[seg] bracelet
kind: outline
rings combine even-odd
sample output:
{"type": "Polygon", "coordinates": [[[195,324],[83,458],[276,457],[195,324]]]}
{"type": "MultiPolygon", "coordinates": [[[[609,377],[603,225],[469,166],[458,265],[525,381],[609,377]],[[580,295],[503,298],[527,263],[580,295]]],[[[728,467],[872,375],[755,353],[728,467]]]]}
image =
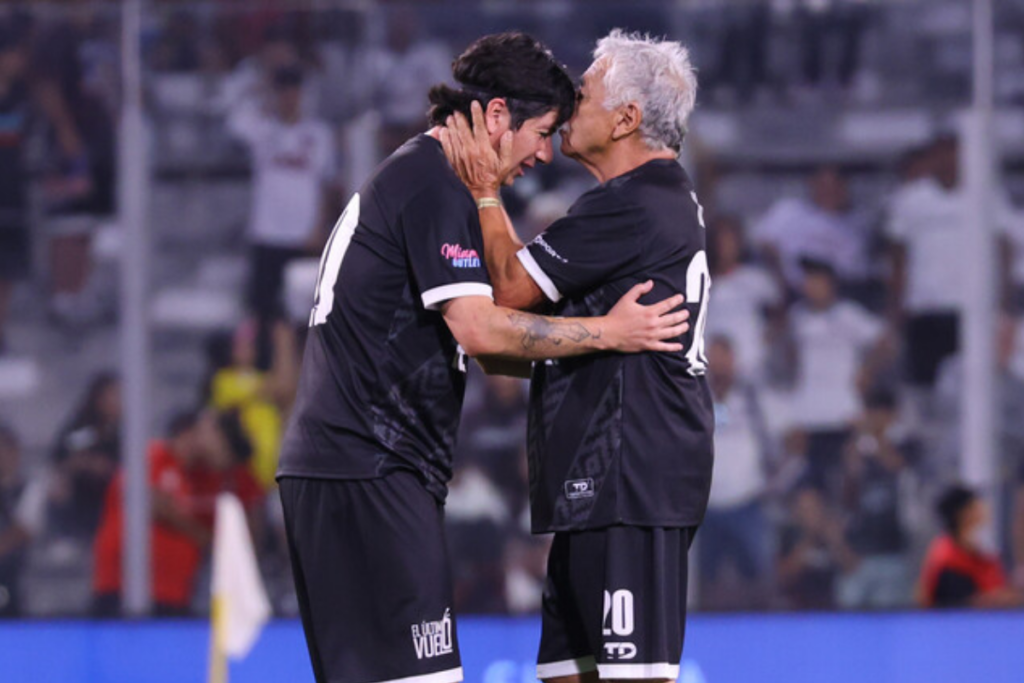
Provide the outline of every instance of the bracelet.
{"type": "Polygon", "coordinates": [[[489,197],[485,197],[476,200],[476,204],[479,210],[492,207],[497,208],[501,208],[502,206],[500,199],[489,197]]]}

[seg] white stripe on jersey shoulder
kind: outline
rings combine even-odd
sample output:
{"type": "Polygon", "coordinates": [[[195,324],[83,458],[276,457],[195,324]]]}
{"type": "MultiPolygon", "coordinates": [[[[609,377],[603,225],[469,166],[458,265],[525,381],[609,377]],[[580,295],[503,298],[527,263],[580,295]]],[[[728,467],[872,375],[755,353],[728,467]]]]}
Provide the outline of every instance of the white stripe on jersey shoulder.
{"type": "Polygon", "coordinates": [[[515,254],[528,273],[549,300],[556,303],[563,297],[556,286],[534,258],[527,247],[524,247],[515,254]]]}
{"type": "Polygon", "coordinates": [[[538,679],[543,679],[573,675],[586,673],[594,671],[596,667],[594,657],[589,655],[581,658],[548,663],[538,663],[536,671],[536,675],[538,679]]]}
{"type": "Polygon", "coordinates": [[[600,679],[629,679],[633,680],[654,679],[662,679],[675,680],[679,677],[680,668],[679,664],[661,663],[652,664],[597,664],[600,679]]]}
{"type": "Polygon", "coordinates": [[[374,683],[458,683],[464,680],[463,668],[458,667],[447,670],[428,674],[418,675],[396,679],[390,679],[383,681],[378,681],[374,683]]]}
{"type": "Polygon", "coordinates": [[[441,303],[452,299],[469,296],[484,296],[493,300],[493,290],[490,285],[477,282],[467,282],[463,283],[457,283],[440,286],[423,292],[421,296],[424,307],[428,310],[438,310],[441,303]]]}

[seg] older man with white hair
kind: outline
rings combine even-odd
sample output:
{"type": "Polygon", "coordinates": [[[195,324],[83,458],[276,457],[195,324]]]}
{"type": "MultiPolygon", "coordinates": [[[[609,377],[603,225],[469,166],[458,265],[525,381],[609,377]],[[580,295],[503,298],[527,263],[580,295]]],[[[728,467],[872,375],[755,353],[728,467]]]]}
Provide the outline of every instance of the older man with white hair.
{"type": "Polygon", "coordinates": [[[529,441],[532,526],[535,533],[555,532],[544,599],[538,678],[557,683],[621,680],[666,681],[678,678],[686,614],[687,551],[706,509],[712,466],[713,405],[704,377],[706,366],[703,341],[709,286],[702,208],[678,159],[696,94],[696,79],[686,49],[677,43],[616,31],[598,42],[593,63],[584,75],[576,112],[562,130],[562,152],[587,168],[601,183],[578,199],[569,212],[528,245],[519,243],[497,194],[504,179],[523,170],[512,164],[509,139],[495,153],[487,138],[483,110],[473,107],[474,124],[455,116],[441,137],[450,159],[478,202],[486,259],[498,303],[528,310],[548,303],[561,316],[602,315],[632,285],[650,279],[655,283],[650,298],[684,290],[693,324],[677,353],[608,354],[536,364],[532,371],[529,441]]]}

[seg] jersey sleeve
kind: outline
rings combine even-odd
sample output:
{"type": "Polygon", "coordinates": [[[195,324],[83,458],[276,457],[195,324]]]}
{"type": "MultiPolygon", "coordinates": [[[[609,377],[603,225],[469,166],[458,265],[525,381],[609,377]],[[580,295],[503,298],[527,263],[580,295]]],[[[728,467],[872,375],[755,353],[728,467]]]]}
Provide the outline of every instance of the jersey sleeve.
{"type": "Polygon", "coordinates": [[[563,297],[576,297],[611,279],[635,262],[641,254],[642,246],[637,238],[639,224],[643,219],[643,208],[625,203],[613,194],[600,188],[583,196],[564,218],[560,219],[516,254],[528,273],[549,300],[556,303],[563,297]]]}
{"type": "Polygon", "coordinates": [[[483,296],[494,299],[488,273],[483,260],[483,240],[476,207],[468,197],[464,197],[450,188],[432,185],[415,197],[403,210],[402,223],[408,258],[425,309],[437,311],[444,301],[467,296],[483,296]]]}

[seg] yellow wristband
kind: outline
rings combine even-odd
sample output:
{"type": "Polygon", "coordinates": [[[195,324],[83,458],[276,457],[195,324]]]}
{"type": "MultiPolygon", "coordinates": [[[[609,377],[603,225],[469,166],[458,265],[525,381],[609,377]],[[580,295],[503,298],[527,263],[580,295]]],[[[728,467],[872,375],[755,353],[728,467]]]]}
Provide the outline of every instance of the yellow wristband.
{"type": "Polygon", "coordinates": [[[485,197],[476,200],[476,204],[479,210],[491,207],[499,208],[503,207],[500,199],[489,197],[485,197]]]}

